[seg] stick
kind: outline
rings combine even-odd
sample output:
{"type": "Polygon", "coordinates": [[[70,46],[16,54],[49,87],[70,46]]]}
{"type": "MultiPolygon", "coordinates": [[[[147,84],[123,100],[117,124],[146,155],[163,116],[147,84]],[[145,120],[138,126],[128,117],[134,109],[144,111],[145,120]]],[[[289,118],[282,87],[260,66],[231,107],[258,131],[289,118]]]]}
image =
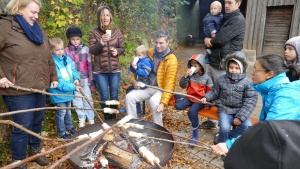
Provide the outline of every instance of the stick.
{"type": "MultiPolygon", "coordinates": [[[[192,98],[202,103],[203,104],[205,104],[201,102],[201,100],[191,95],[181,93],[177,92],[174,92],[169,90],[165,90],[158,87],[153,86],[145,84],[144,83],[145,86],[151,88],[155,89],[169,93],[174,94],[181,95],[192,98]]],[[[211,106],[217,106],[215,104],[208,102],[204,103],[211,106]]]]}
{"type": "Polygon", "coordinates": [[[38,158],[45,155],[52,153],[57,150],[63,148],[77,143],[88,139],[90,138],[81,138],[83,139],[78,139],[73,141],[60,146],[54,148],[49,150],[42,153],[37,154],[33,156],[31,156],[23,160],[16,162],[18,163],[13,163],[9,165],[5,166],[1,168],[0,169],[5,169],[14,168],[20,165],[28,162],[38,158]]]}
{"type": "MultiPolygon", "coordinates": [[[[40,107],[42,108],[37,108],[22,110],[8,112],[2,113],[0,113],[0,117],[2,116],[6,116],[10,115],[23,113],[35,111],[46,110],[54,110],[69,109],[87,110],[92,110],[89,108],[84,108],[68,107],[40,107]]],[[[100,111],[104,109],[97,109],[95,110],[100,110],[100,111]]]]}
{"type": "Polygon", "coordinates": [[[72,141],[75,139],[51,139],[43,137],[40,135],[26,128],[25,128],[22,126],[10,120],[0,120],[0,123],[5,124],[9,124],[22,130],[27,133],[32,135],[42,140],[51,141],[61,141],[63,142],[68,141],[72,141]]]}
{"type": "Polygon", "coordinates": [[[80,89],[80,93],[82,94],[89,105],[90,107],[94,112],[97,116],[101,122],[101,123],[105,123],[103,121],[96,110],[95,109],[93,105],[91,103],[86,95],[85,95],[83,90],[82,89],[81,87],[80,89]]]}

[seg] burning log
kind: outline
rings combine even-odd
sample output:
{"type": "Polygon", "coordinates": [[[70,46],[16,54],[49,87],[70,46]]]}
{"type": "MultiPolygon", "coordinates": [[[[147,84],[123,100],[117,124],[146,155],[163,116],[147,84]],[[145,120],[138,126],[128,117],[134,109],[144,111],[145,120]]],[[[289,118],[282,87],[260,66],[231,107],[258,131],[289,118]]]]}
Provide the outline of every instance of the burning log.
{"type": "Polygon", "coordinates": [[[133,159],[134,154],[131,153],[127,151],[121,149],[114,144],[110,142],[109,142],[106,148],[103,153],[109,160],[110,163],[112,163],[112,161],[122,168],[130,168],[130,165],[133,159]]]}

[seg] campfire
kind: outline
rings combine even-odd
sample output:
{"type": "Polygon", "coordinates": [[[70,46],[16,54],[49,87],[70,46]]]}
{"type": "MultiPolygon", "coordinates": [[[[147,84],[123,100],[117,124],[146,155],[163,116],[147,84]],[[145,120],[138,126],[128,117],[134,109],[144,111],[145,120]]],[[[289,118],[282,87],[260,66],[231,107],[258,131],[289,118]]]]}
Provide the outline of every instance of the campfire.
{"type": "MultiPolygon", "coordinates": [[[[75,168],[88,168],[92,169],[103,168],[129,168],[133,169],[138,168],[160,168],[166,164],[171,159],[174,148],[174,143],[163,141],[166,140],[174,141],[172,134],[166,134],[168,131],[164,128],[154,123],[142,120],[133,119],[126,123],[119,125],[121,127],[115,127],[113,131],[106,134],[102,139],[94,141],[82,150],[73,155],[70,159],[71,165],[75,168]]],[[[78,137],[85,134],[96,133],[100,130],[104,130],[108,127],[119,122],[116,120],[109,120],[102,124],[100,122],[90,126],[88,126],[77,132],[73,137],[78,137]]],[[[79,142],[81,143],[74,144],[67,147],[67,153],[68,153],[85,142],[79,142]]]]}

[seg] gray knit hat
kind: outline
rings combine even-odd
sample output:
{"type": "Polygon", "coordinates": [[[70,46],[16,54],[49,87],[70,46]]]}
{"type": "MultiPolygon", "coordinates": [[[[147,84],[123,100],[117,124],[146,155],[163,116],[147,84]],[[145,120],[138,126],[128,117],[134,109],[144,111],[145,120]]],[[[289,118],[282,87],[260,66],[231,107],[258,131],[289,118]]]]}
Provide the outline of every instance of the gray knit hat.
{"type": "Polygon", "coordinates": [[[300,62],[300,57],[299,59],[300,55],[300,36],[295,37],[291,38],[285,43],[285,45],[289,45],[293,47],[295,50],[296,51],[297,63],[300,62]]]}

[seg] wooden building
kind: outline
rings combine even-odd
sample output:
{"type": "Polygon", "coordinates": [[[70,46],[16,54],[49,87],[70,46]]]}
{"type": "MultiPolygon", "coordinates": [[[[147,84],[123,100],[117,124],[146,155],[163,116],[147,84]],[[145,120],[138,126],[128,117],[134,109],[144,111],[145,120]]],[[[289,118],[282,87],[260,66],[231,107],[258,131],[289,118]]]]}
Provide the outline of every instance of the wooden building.
{"type": "MultiPolygon", "coordinates": [[[[274,53],[282,55],[284,54],[284,44],[289,38],[300,35],[300,0],[243,0],[240,9],[246,19],[246,30],[244,44],[244,49],[256,50],[256,55],[259,56],[266,54],[274,53]]],[[[185,42],[185,38],[188,34],[192,34],[198,37],[198,43],[203,43],[204,38],[202,20],[209,10],[209,6],[215,0],[189,0],[191,5],[182,6],[178,8],[177,13],[183,18],[177,22],[177,28],[179,43],[184,44],[185,42]]],[[[223,5],[224,9],[224,0],[219,0],[223,5]]]]}
{"type": "Polygon", "coordinates": [[[246,31],[244,43],[244,48],[249,49],[256,50],[257,57],[261,55],[266,54],[274,53],[282,55],[284,54],[284,45],[287,40],[292,37],[300,35],[300,0],[248,0],[247,6],[246,19],[246,31]]]}

